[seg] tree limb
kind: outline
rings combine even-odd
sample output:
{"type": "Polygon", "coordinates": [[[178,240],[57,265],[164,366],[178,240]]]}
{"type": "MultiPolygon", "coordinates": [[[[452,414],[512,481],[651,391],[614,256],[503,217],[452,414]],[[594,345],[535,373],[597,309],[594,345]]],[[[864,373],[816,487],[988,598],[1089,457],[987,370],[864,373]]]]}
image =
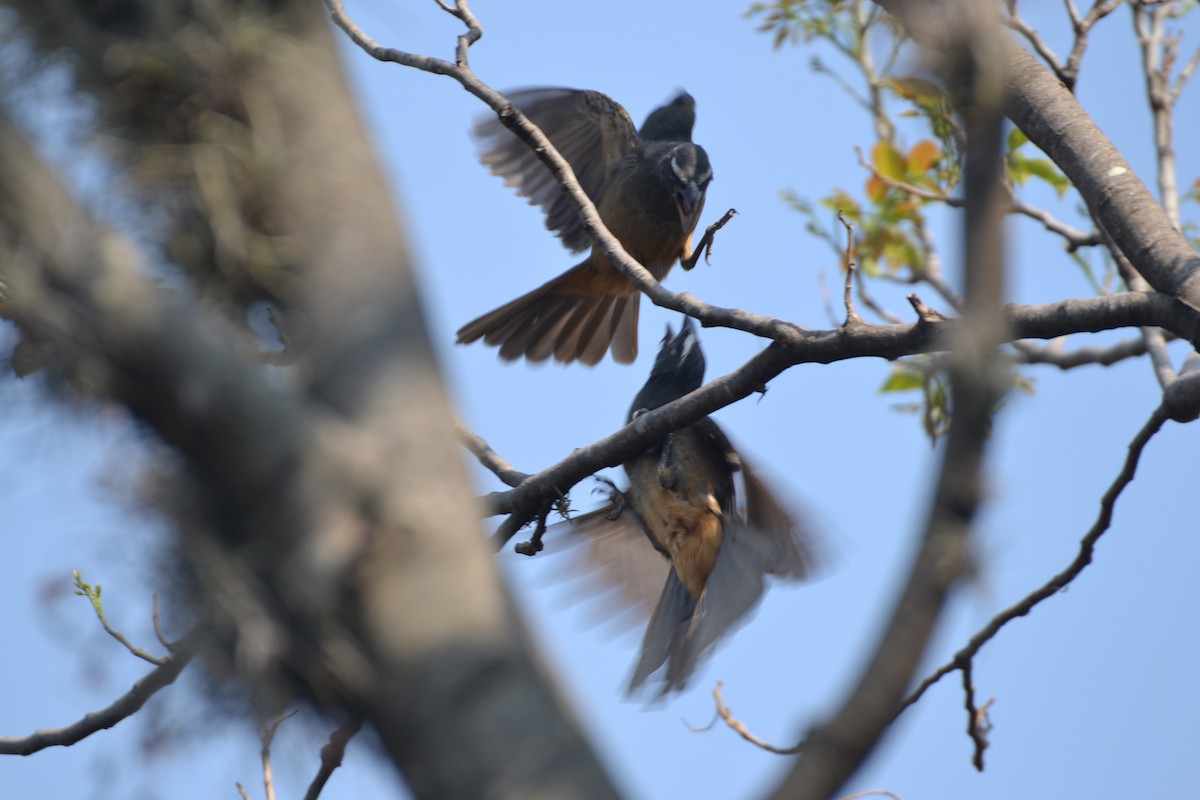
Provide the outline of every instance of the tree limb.
{"type": "Polygon", "coordinates": [[[0,754],[27,756],[52,746],[70,746],[99,731],[111,728],[137,712],[158,691],[172,684],[197,653],[201,639],[197,631],[193,631],[179,641],[171,654],[163,658],[160,665],[136,682],[130,690],[104,709],[90,713],[72,724],[58,728],[42,729],[24,737],[0,737],[0,754]]]}

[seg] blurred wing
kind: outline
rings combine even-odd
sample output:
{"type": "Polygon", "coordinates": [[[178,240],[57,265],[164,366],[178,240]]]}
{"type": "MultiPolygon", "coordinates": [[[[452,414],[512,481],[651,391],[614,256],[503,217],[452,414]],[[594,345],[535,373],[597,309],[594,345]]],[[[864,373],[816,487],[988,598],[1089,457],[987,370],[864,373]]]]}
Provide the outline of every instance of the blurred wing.
{"type": "Polygon", "coordinates": [[[793,580],[811,578],[819,560],[815,553],[814,538],[810,530],[804,527],[785,509],[751,466],[739,454],[745,509],[745,519],[750,532],[768,535],[774,547],[774,560],[770,573],[778,577],[793,580]]]}
{"type": "MultiPolygon", "coordinates": [[[[773,554],[767,572],[783,579],[798,580],[811,577],[817,562],[812,534],[800,525],[778,500],[753,468],[732,444],[719,426],[708,417],[695,425],[713,439],[715,445],[723,448],[727,460],[740,474],[740,487],[743,508],[739,511],[748,528],[742,536],[761,537],[770,542],[773,554]]],[[[739,509],[726,509],[730,515],[738,515],[739,509]]]]}
{"type": "Polygon", "coordinates": [[[765,576],[770,573],[777,557],[777,547],[772,539],[733,520],[725,529],[721,550],[699,601],[693,600],[674,572],[670,574],[645,634],[640,657],[626,694],[633,695],[649,680],[658,696],[685,689],[698,664],[702,663],[719,641],[746,621],[747,616],[759,603],[765,591],[765,576]]]}
{"type": "MultiPolygon", "coordinates": [[[[585,192],[594,202],[598,200],[612,168],[638,146],[637,130],[625,109],[609,97],[598,92],[558,88],[520,90],[507,94],[509,100],[543,131],[571,166],[585,192]]],[[[548,228],[556,233],[571,251],[581,251],[591,244],[576,211],[550,171],[530,148],[493,116],[479,118],[473,128],[473,135],[481,145],[480,161],[532,204],[542,207],[548,228]]]]}
{"type": "Polygon", "coordinates": [[[573,585],[572,594],[591,605],[597,623],[624,629],[643,624],[651,617],[670,569],[670,561],[656,550],[644,531],[640,518],[627,502],[616,518],[611,517],[617,504],[611,502],[604,507],[549,527],[546,534],[547,550],[560,552],[570,560],[562,571],[573,585]],[[551,548],[558,543],[564,544],[561,550],[551,548]]]}

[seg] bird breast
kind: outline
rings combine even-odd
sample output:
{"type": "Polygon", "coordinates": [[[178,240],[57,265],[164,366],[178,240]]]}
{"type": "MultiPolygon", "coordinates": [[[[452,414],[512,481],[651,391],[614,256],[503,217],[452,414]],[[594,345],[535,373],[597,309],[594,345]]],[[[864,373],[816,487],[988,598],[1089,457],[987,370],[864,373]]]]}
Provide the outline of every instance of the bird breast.
{"type": "MultiPolygon", "coordinates": [[[[644,265],[660,281],[683,253],[690,249],[690,230],[684,230],[674,196],[669,187],[663,185],[644,162],[635,162],[619,170],[612,178],[612,183],[601,198],[597,208],[605,224],[630,255],[644,265]]],[[[594,257],[602,255],[594,251],[594,257]]]]}
{"type": "MultiPolygon", "coordinates": [[[[723,539],[723,516],[718,501],[712,492],[695,487],[664,488],[656,477],[650,475],[648,480],[638,480],[631,474],[631,498],[633,506],[657,542],[669,555],[676,573],[693,598],[699,598],[712,571],[723,539]]],[[[646,468],[653,470],[653,465],[647,463],[646,468]]]]}

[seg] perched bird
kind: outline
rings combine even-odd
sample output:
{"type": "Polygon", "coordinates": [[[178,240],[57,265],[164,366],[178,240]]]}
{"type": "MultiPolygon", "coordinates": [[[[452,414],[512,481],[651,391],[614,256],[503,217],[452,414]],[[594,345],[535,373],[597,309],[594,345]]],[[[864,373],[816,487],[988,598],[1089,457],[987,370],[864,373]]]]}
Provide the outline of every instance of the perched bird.
{"type": "MultiPolygon", "coordinates": [[[[650,114],[639,132],[624,108],[606,95],[593,91],[549,88],[512,92],[508,98],[547,135],[570,165],[607,226],[630,255],[661,281],[676,262],[692,256],[691,236],[701,214],[712,171],[706,151],[690,142],[695,116],[695,100],[685,92],[650,114]]],[[[615,361],[630,364],[636,359],[639,291],[618,272],[601,251],[594,246],[587,259],[536,289],[468,323],[457,332],[457,343],[466,344],[482,338],[488,345],[499,346],[501,359],[541,361],[553,355],[558,361],[596,364],[611,347],[615,361]]],[[[482,143],[481,162],[545,212],[547,228],[555,232],[573,253],[593,246],[579,215],[548,169],[528,147],[494,117],[478,121],[472,133],[482,143]]]]}
{"type": "MultiPolygon", "coordinates": [[[[767,575],[794,581],[810,575],[813,563],[811,548],[796,523],[710,418],[704,418],[691,426],[671,434],[623,462],[631,486],[623,493],[614,488],[611,505],[573,520],[571,529],[591,552],[587,558],[599,584],[617,588],[629,606],[648,605],[643,585],[656,566],[650,560],[670,565],[644,636],[641,653],[627,690],[631,695],[658,672],[659,694],[683,689],[696,666],[726,632],[736,625],[761,600],[767,575]]],[[[648,380],[636,396],[627,416],[628,421],[692,392],[702,384],[705,360],[692,323],[687,319],[677,336],[669,328],[648,380]]]]}

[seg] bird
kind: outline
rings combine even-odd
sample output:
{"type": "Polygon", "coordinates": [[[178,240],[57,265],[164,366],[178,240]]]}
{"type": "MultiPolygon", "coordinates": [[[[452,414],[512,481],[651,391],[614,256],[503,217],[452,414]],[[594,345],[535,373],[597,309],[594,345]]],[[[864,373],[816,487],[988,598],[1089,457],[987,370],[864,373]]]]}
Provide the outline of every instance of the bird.
{"type": "MultiPolygon", "coordinates": [[[[711,649],[759,603],[769,577],[792,581],[811,577],[816,560],[811,534],[802,528],[711,418],[707,417],[642,449],[622,463],[630,486],[622,492],[610,483],[610,503],[595,511],[574,517],[567,525],[572,538],[585,544],[594,584],[617,589],[628,607],[647,609],[652,604],[645,582],[665,565],[667,571],[644,634],[640,654],[625,692],[632,696],[644,690],[652,677],[659,697],[685,689],[690,677],[711,649]]],[[[705,359],[692,322],[686,318],[678,334],[668,328],[649,377],[630,406],[626,423],[696,390],[703,382],[705,359]]]]}
{"type": "MultiPolygon", "coordinates": [[[[696,101],[685,91],[648,115],[639,131],[622,105],[598,91],[537,87],[508,94],[510,102],[542,130],[567,161],[604,222],[626,250],[661,282],[676,262],[686,262],[692,254],[692,235],[702,212],[713,170],[705,150],[691,141],[696,101]]],[[[572,253],[593,248],[582,262],[534,290],[460,327],[456,343],[467,344],[482,339],[487,345],[498,346],[501,359],[541,362],[553,355],[558,362],[596,365],[610,349],[615,362],[627,364],[636,360],[640,293],[591,241],[574,206],[544,163],[495,116],[477,121],[472,132],[481,145],[480,162],[546,213],[546,224],[572,253]]]]}

